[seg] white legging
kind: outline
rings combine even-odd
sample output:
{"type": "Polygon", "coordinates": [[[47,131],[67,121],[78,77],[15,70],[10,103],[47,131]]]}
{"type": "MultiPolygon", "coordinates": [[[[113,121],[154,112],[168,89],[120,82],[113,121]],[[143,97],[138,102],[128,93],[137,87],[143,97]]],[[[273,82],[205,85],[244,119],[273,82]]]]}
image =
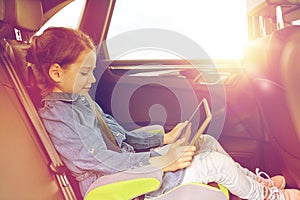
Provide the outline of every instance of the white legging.
{"type": "Polygon", "coordinates": [[[203,183],[216,182],[221,184],[227,188],[233,194],[243,199],[255,200],[259,200],[264,198],[263,191],[263,186],[256,181],[256,175],[252,172],[245,168],[241,167],[241,165],[233,160],[225,151],[215,138],[211,136],[207,135],[203,135],[198,141],[198,145],[200,148],[199,152],[196,154],[190,166],[186,168],[186,172],[182,183],[197,182],[203,183]]]}

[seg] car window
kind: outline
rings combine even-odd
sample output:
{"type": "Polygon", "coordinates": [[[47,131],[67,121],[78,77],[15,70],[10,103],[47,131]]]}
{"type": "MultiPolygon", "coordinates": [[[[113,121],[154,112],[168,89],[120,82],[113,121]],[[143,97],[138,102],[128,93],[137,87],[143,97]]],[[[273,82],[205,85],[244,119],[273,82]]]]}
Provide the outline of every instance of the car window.
{"type": "Polygon", "coordinates": [[[71,28],[75,28],[75,29],[79,27],[79,25],[86,1],[87,0],[77,0],[72,2],[66,6],[49,19],[41,28],[36,34],[38,35],[42,33],[43,31],[49,27],[54,26],[58,27],[59,26],[67,27],[71,28]]]}
{"type": "Polygon", "coordinates": [[[292,25],[300,25],[300,19],[296,19],[298,20],[292,21],[292,25]]]}
{"type": "MultiPolygon", "coordinates": [[[[152,28],[172,30],[187,37],[202,47],[211,58],[222,59],[237,59],[242,58],[244,44],[247,42],[247,4],[246,0],[216,0],[212,1],[202,0],[130,0],[123,1],[116,1],[107,38],[107,48],[109,54],[115,50],[114,48],[118,48],[118,45],[113,46],[109,43],[114,37],[132,30],[144,28],[152,28]]],[[[179,59],[180,57],[175,53],[163,51],[160,49],[151,49],[147,48],[136,51],[131,51],[119,59],[179,59]]]]}

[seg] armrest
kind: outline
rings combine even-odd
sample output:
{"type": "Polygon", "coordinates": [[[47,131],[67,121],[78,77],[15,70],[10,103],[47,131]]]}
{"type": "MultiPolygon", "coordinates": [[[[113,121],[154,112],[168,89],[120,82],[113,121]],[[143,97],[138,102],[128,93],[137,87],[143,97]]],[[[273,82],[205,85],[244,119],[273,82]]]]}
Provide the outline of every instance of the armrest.
{"type": "Polygon", "coordinates": [[[159,188],[162,178],[162,171],[158,169],[151,166],[145,166],[147,167],[138,168],[114,174],[108,175],[103,176],[96,180],[90,187],[86,194],[84,199],[87,200],[106,199],[104,200],[127,199],[132,199],[134,198],[155,190],[159,188]]]}

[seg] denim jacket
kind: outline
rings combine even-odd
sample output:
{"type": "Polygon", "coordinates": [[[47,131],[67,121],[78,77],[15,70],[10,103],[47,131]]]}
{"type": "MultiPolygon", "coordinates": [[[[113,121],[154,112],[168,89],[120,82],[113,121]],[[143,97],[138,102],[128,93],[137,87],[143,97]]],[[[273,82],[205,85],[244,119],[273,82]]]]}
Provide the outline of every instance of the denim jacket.
{"type": "MultiPolygon", "coordinates": [[[[99,126],[97,117],[86,98],[80,94],[58,93],[51,93],[43,99],[43,107],[39,110],[39,114],[52,141],[56,149],[61,156],[63,161],[79,182],[80,186],[81,192],[84,195],[92,183],[101,176],[111,174],[130,169],[144,166],[150,164],[148,160],[150,156],[156,156],[152,151],[136,152],[135,148],[140,150],[158,147],[163,145],[163,135],[144,132],[133,132],[125,130],[112,116],[105,114],[97,104],[96,105],[105,121],[108,125],[122,150],[122,153],[109,150],[106,146],[99,126]]],[[[163,181],[160,189],[150,194],[150,196],[157,196],[167,191],[180,184],[183,178],[184,170],[180,170],[174,173],[165,173],[163,177],[163,181]]]]}

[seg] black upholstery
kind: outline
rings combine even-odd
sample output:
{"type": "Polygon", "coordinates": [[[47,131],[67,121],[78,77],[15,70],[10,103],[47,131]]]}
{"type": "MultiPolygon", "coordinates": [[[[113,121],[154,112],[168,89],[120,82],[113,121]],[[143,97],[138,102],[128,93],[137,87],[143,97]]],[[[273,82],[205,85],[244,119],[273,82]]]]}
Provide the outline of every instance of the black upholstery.
{"type": "MultiPolygon", "coordinates": [[[[7,68],[11,68],[14,73],[10,75],[12,79],[16,80],[16,95],[21,99],[18,106],[25,103],[29,105],[32,105],[31,100],[35,106],[39,107],[40,97],[38,89],[32,83],[34,84],[34,80],[32,72],[25,59],[26,52],[29,47],[29,39],[41,26],[43,14],[41,2],[40,0],[0,0],[0,46],[3,50],[1,53],[1,62],[3,56],[3,63],[7,63],[7,68]],[[15,33],[15,29],[17,29],[21,35],[21,39],[17,39],[15,33]],[[27,98],[29,93],[31,98],[27,98]]],[[[77,181],[72,178],[69,174],[69,171],[55,172],[56,168],[52,164],[56,165],[63,166],[62,162],[54,149],[50,139],[46,141],[38,137],[44,134],[47,139],[47,133],[46,133],[34,107],[34,106],[28,106],[31,107],[25,111],[33,125],[33,131],[26,128],[27,132],[23,130],[19,133],[22,135],[27,135],[42,143],[47,152],[40,153],[41,156],[53,158],[57,158],[57,164],[53,159],[48,161],[47,165],[51,164],[52,167],[39,165],[40,169],[37,168],[36,171],[45,170],[54,182],[54,177],[59,177],[57,182],[61,182],[61,179],[64,179],[66,173],[68,180],[72,182],[72,187],[68,183],[65,185],[60,187],[57,185],[56,192],[52,192],[48,194],[45,191],[45,196],[50,194],[57,197],[53,199],[62,199],[63,195],[67,199],[82,199],[77,181]],[[35,132],[37,132],[39,136],[37,136],[35,132]]],[[[35,167],[28,164],[27,168],[35,167]]],[[[44,187],[46,191],[49,188],[44,187]]],[[[51,183],[54,187],[56,184],[51,183]]],[[[32,124],[24,124],[28,126],[32,124]]],[[[23,150],[25,155],[27,152],[23,150]]],[[[23,181],[25,182],[29,180],[28,179],[23,181]]],[[[45,176],[44,174],[38,176],[45,176]]],[[[31,186],[29,183],[27,187],[31,186]]]]}
{"type": "MultiPolygon", "coordinates": [[[[298,139],[297,132],[291,116],[291,111],[287,99],[287,90],[286,86],[283,82],[282,71],[287,62],[294,58],[282,58],[287,49],[286,46],[295,36],[300,34],[300,26],[294,26],[283,29],[273,33],[265,38],[261,38],[249,44],[245,50],[245,59],[249,69],[253,87],[257,102],[261,112],[265,128],[267,135],[271,140],[273,144],[279,152],[280,155],[275,154],[269,156],[281,156],[283,167],[283,173],[287,176],[289,185],[300,187],[300,143],[298,139]]],[[[292,71],[293,66],[289,66],[292,71]]],[[[300,53],[296,54],[300,57],[300,53]]]]}
{"type": "MultiPolygon", "coordinates": [[[[1,42],[10,58],[13,63],[12,64],[16,67],[16,71],[25,87],[29,88],[30,84],[34,84],[34,79],[32,75],[31,70],[25,60],[25,55],[29,45],[28,43],[31,36],[40,28],[43,14],[42,5],[40,0],[0,0],[0,34],[1,42]],[[19,39],[16,35],[22,36],[19,39]],[[15,33],[17,29],[19,32],[15,33]]],[[[35,105],[39,105],[40,100],[39,97],[39,92],[37,87],[31,87],[29,90],[35,105]]]]}
{"type": "Polygon", "coordinates": [[[297,131],[299,141],[300,139],[300,84],[300,78],[299,80],[300,72],[300,64],[299,60],[300,50],[300,34],[295,33],[293,36],[285,46],[285,49],[283,53],[282,64],[282,70],[283,84],[286,89],[287,99],[288,105],[291,112],[293,122],[297,131]]]}
{"type": "Polygon", "coordinates": [[[1,9],[0,10],[0,21],[4,21],[8,24],[9,24],[15,28],[16,28],[24,30],[37,31],[41,26],[42,18],[43,14],[41,2],[40,0],[25,0],[27,1],[21,0],[0,0],[1,9]]]}

